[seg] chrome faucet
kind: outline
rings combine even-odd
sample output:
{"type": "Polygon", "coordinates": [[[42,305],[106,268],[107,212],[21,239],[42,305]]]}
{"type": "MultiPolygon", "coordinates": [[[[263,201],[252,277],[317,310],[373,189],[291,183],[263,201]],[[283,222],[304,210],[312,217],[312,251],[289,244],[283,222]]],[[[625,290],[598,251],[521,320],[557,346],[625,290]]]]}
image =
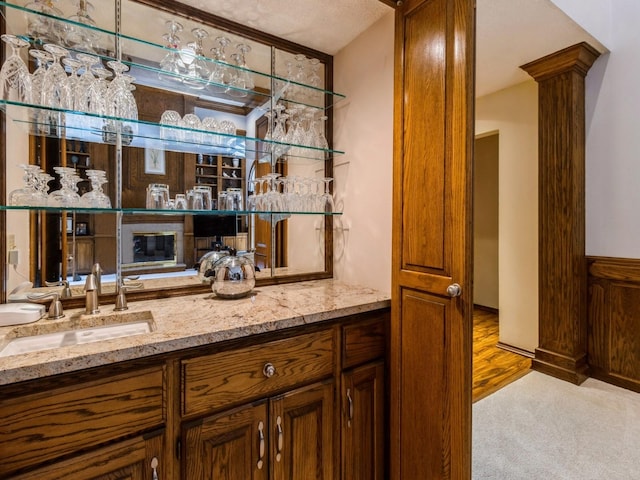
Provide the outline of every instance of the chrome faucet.
{"type": "Polygon", "coordinates": [[[57,282],[51,282],[45,281],[45,286],[49,287],[62,286],[63,288],[60,294],[61,299],[71,298],[72,294],[70,286],[68,281],[64,280],[61,280],[57,282]]]}
{"type": "Polygon", "coordinates": [[[98,292],[96,278],[92,272],[91,274],[87,275],[84,288],[86,297],[85,304],[85,314],[94,314],[99,313],[99,309],[98,292]]]}
{"type": "Polygon", "coordinates": [[[117,311],[123,311],[128,309],[126,297],[126,292],[131,289],[135,289],[142,288],[143,284],[141,282],[137,283],[131,283],[126,285],[122,283],[118,284],[115,307],[114,310],[117,311]]]}
{"type": "Polygon", "coordinates": [[[49,292],[51,293],[35,294],[28,294],[27,297],[30,300],[39,303],[39,301],[51,298],[52,300],[51,304],[48,310],[47,319],[58,319],[64,317],[63,307],[60,301],[60,297],[59,293],[55,292],[49,292]]]}
{"type": "Polygon", "coordinates": [[[97,295],[102,295],[101,282],[102,270],[100,265],[99,263],[95,263],[92,268],[91,274],[94,276],[96,285],[97,295]]]}

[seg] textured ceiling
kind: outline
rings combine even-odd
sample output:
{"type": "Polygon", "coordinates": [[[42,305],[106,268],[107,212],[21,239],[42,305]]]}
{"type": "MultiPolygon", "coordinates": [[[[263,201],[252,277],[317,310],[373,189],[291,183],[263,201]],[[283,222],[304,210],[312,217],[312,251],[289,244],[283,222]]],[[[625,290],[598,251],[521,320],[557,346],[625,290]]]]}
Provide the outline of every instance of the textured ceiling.
{"type": "Polygon", "coordinates": [[[251,27],[315,49],[333,55],[343,47],[392,9],[377,0],[183,0],[181,2],[251,27]]]}
{"type": "MultiPolygon", "coordinates": [[[[569,18],[550,0],[477,0],[477,51],[476,96],[481,96],[530,79],[518,66],[585,40],[602,52],[607,50],[600,43],[569,18]]],[[[378,0],[181,0],[192,6],[289,40],[333,55],[392,9],[378,0]]]]}

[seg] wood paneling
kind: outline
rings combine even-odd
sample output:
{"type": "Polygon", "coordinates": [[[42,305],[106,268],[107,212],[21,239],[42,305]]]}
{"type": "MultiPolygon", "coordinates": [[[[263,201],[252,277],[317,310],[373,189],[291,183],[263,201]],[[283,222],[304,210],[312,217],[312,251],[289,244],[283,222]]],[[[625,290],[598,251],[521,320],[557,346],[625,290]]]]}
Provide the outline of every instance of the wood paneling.
{"type": "Polygon", "coordinates": [[[588,340],[588,355],[592,376],[611,383],[640,392],[640,317],[640,259],[623,259],[596,257],[588,257],[589,273],[588,340]]]}
{"type": "Polygon", "coordinates": [[[522,66],[539,84],[539,236],[539,345],[533,365],[535,369],[575,383],[582,383],[588,376],[587,353],[587,340],[585,240],[585,142],[584,79],[590,67],[600,54],[584,42],[522,66]]]}

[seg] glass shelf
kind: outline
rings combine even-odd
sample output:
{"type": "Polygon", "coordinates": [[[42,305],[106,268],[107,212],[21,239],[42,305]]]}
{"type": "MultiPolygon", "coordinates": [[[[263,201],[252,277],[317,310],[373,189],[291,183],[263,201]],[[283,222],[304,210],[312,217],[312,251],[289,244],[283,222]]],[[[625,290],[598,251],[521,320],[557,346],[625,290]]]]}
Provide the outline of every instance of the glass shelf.
{"type": "Polygon", "coordinates": [[[316,160],[322,160],[344,154],[344,151],[325,149],[247,137],[159,124],[140,120],[131,120],[90,114],[76,111],[48,108],[5,100],[0,100],[0,107],[13,122],[26,128],[29,134],[91,142],[111,144],[115,145],[117,132],[122,135],[122,146],[148,148],[187,153],[216,154],[246,158],[249,154],[258,156],[260,162],[273,160],[271,151],[279,151],[278,158],[282,156],[316,160]]]}
{"type": "MultiPolygon", "coordinates": [[[[269,99],[274,104],[279,101],[320,109],[326,108],[326,100],[329,108],[338,101],[344,99],[345,95],[268,73],[194,54],[192,50],[176,49],[153,42],[103,28],[39,12],[14,3],[0,1],[0,6],[21,11],[30,16],[46,18],[78,30],[100,35],[101,39],[99,46],[95,48],[95,53],[105,61],[114,60],[117,44],[122,46],[122,62],[130,66],[130,73],[135,79],[135,83],[168,90],[174,90],[200,97],[215,98],[225,103],[242,105],[265,110],[269,108],[269,99]],[[171,74],[161,69],[159,63],[167,53],[173,53],[183,57],[188,55],[190,62],[202,61],[214,68],[220,67],[253,76],[256,84],[265,84],[263,88],[257,88],[249,90],[192,77],[188,75],[171,74]],[[176,82],[160,80],[159,74],[166,78],[173,78],[176,82]],[[191,87],[188,83],[195,83],[196,87],[191,87]]],[[[25,32],[9,32],[39,44],[43,42],[25,36],[25,32]]],[[[61,45],[71,51],[75,51],[73,46],[61,45]]]]}
{"type": "Polygon", "coordinates": [[[121,213],[124,215],[152,215],[175,216],[193,215],[202,216],[240,216],[259,215],[260,217],[281,216],[340,216],[343,212],[335,212],[331,213],[321,212],[303,212],[299,211],[291,212],[279,212],[236,210],[177,210],[157,209],[135,208],[126,208],[116,209],[76,207],[57,207],[35,206],[6,206],[2,205],[0,210],[9,211],[29,211],[58,214],[63,212],[70,213],[105,214],[110,214],[121,213]]]}

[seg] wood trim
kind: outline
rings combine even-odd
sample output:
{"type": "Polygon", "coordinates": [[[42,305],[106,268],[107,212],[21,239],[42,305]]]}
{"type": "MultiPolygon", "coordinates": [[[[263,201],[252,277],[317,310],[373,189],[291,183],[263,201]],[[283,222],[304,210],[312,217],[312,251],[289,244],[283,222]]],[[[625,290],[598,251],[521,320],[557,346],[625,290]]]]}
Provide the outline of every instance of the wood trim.
{"type": "Polygon", "coordinates": [[[594,48],[584,42],[551,54],[522,66],[539,84],[539,338],[539,344],[532,368],[578,384],[582,383],[588,376],[587,351],[587,277],[585,255],[585,76],[599,54],[594,48]]]}
{"type": "MultiPolygon", "coordinates": [[[[5,303],[7,298],[7,285],[8,279],[7,275],[6,234],[6,211],[2,210],[0,213],[0,251],[2,255],[0,259],[0,266],[1,270],[0,277],[0,303],[5,303]]],[[[6,140],[0,150],[0,169],[6,179],[6,145],[6,140]]],[[[0,138],[6,139],[6,115],[3,109],[0,113],[0,138]]],[[[4,34],[6,30],[6,23],[5,6],[0,6],[0,34],[4,34]]],[[[0,198],[6,199],[6,181],[0,181],[0,198]]],[[[0,65],[3,65],[5,60],[5,49],[0,47],[0,65]]]]}
{"type": "Polygon", "coordinates": [[[640,325],[640,259],[601,257],[587,257],[589,294],[588,303],[588,357],[592,376],[606,382],[635,391],[640,393],[640,342],[638,332],[640,325]]]}
{"type": "Polygon", "coordinates": [[[522,349],[518,347],[503,343],[503,342],[498,341],[496,345],[498,348],[514,353],[530,358],[534,358],[535,354],[534,353],[527,350],[522,349]]]}

